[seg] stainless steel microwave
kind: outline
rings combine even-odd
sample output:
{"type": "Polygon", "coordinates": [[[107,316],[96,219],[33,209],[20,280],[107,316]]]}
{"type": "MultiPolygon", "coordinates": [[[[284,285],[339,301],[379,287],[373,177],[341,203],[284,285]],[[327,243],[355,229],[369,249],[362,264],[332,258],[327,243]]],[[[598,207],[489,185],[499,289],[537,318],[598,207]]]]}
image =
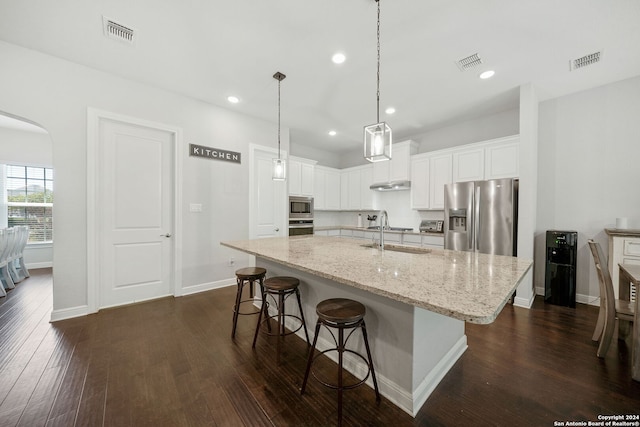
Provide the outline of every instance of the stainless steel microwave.
{"type": "Polygon", "coordinates": [[[306,219],[313,218],[314,210],[314,202],[312,197],[299,197],[289,196],[289,219],[306,219]]]}

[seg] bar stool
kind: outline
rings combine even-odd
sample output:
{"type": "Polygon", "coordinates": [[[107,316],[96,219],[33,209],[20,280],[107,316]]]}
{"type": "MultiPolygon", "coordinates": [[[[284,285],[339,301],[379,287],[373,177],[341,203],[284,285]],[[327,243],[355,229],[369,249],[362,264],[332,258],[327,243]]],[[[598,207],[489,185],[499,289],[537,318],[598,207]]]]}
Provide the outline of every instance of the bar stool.
{"type": "Polygon", "coordinates": [[[238,317],[240,315],[253,315],[259,312],[240,312],[240,307],[241,303],[254,302],[254,283],[257,281],[260,285],[262,296],[262,291],[264,280],[266,273],[266,269],[259,267],[247,267],[238,270],[235,272],[237,281],[237,293],[234,307],[233,324],[231,337],[234,338],[236,330],[238,317]],[[242,300],[242,296],[244,285],[248,283],[249,284],[250,294],[250,299],[242,300]]]}
{"type": "Polygon", "coordinates": [[[276,353],[277,363],[279,363],[280,353],[280,342],[285,336],[295,333],[303,327],[308,346],[310,342],[302,308],[299,290],[299,279],[293,277],[281,276],[277,276],[266,279],[263,286],[263,302],[262,307],[258,316],[258,321],[255,332],[252,348],[255,348],[257,338],[263,322],[267,322],[268,330],[267,334],[273,336],[278,336],[276,353]],[[285,300],[290,296],[295,294],[297,300],[300,316],[285,313],[285,300]],[[297,319],[301,324],[294,330],[286,332],[285,327],[285,317],[297,319]],[[269,316],[267,298],[269,294],[277,306],[277,314],[269,316]],[[271,332],[270,321],[273,318],[277,318],[278,324],[277,332],[271,332]]]}
{"type": "Polygon", "coordinates": [[[318,316],[313,343],[310,350],[305,374],[300,393],[304,394],[308,378],[310,373],[321,383],[326,386],[338,390],[338,425],[342,425],[342,406],[343,390],[357,387],[364,383],[371,374],[376,396],[376,403],[380,403],[380,395],[376,378],[364,320],[366,309],[364,305],[354,300],[341,298],[322,300],[316,307],[316,312],[318,316]],[[332,384],[324,381],[317,377],[311,369],[314,359],[330,351],[338,351],[338,384],[332,384]],[[349,385],[343,385],[343,354],[346,352],[356,355],[366,363],[368,367],[367,375],[359,382],[349,385]],[[320,328],[323,324],[330,333],[337,347],[328,349],[314,356],[320,328]],[[361,328],[367,355],[366,360],[363,355],[352,350],[345,348],[346,343],[357,328],[361,328]],[[332,331],[328,328],[334,328],[338,330],[338,340],[332,331]],[[351,330],[345,339],[344,330],[351,330]]]}

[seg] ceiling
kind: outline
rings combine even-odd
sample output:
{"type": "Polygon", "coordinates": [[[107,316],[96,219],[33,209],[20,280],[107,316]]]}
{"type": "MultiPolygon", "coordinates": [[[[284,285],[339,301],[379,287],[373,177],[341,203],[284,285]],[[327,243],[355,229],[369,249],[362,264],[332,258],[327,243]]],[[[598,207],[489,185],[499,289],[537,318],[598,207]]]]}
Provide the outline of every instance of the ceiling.
{"type": "MultiPolygon", "coordinates": [[[[0,39],[104,71],[169,90],[270,121],[277,122],[277,81],[271,77],[278,70],[288,76],[282,83],[282,125],[291,129],[291,142],[336,152],[355,149],[361,144],[362,127],[376,122],[376,2],[372,0],[182,0],[86,0],[26,1],[0,0],[0,39]],[[135,43],[131,45],[104,37],[103,16],[135,30],[135,43]],[[341,66],[331,63],[331,56],[338,51],[345,53],[347,59],[341,66]],[[230,104],[226,99],[230,94],[240,98],[240,103],[230,104]],[[338,133],[329,137],[329,129],[338,133]]],[[[396,140],[454,123],[518,107],[518,86],[532,82],[543,100],[640,75],[640,1],[628,0],[381,0],[381,120],[389,122],[396,140]],[[602,50],[601,62],[570,72],[570,60],[602,50]],[[460,71],[455,62],[477,52],[484,63],[467,71],[460,71]],[[480,81],[478,74],[488,68],[496,71],[494,78],[480,81]],[[388,116],[383,110],[392,105],[397,113],[388,116]]]]}

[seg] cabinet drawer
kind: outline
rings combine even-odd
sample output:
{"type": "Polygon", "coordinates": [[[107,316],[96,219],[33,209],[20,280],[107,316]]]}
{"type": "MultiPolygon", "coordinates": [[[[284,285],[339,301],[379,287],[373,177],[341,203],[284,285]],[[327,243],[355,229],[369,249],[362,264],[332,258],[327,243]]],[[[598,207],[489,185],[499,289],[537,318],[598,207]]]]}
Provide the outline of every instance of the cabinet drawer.
{"type": "Polygon", "coordinates": [[[402,244],[404,244],[414,246],[421,246],[422,238],[422,236],[418,235],[408,234],[403,236],[402,244]]]}
{"type": "Polygon", "coordinates": [[[623,255],[628,256],[640,257],[640,239],[625,239],[623,243],[623,255]]]}

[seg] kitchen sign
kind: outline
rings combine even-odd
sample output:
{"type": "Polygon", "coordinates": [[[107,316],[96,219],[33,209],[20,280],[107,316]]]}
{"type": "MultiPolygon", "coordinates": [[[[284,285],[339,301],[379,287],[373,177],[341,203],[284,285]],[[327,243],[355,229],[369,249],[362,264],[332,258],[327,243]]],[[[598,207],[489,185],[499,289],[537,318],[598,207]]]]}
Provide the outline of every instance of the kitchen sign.
{"type": "Polygon", "coordinates": [[[236,163],[241,163],[241,153],[232,151],[209,147],[193,144],[189,144],[189,156],[200,157],[231,162],[236,163]]]}

